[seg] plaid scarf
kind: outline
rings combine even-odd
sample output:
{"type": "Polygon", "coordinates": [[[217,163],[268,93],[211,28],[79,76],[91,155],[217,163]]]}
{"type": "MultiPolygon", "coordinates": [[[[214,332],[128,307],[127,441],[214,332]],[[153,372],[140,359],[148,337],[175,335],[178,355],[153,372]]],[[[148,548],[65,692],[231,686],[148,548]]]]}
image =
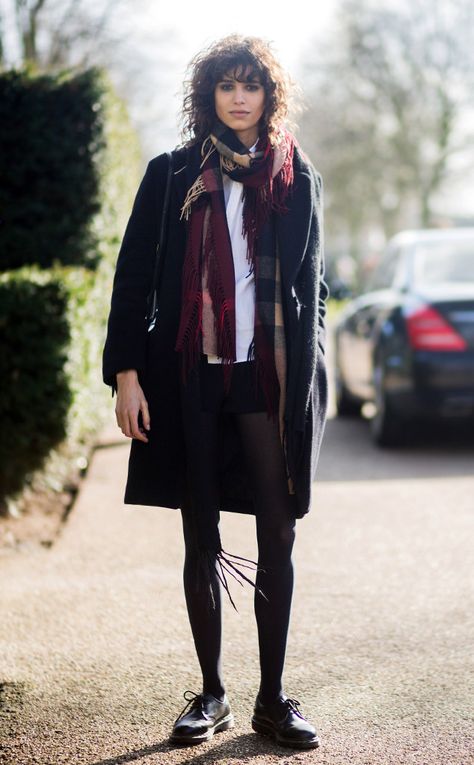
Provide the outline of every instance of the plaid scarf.
{"type": "MultiPolygon", "coordinates": [[[[287,210],[285,201],[293,183],[293,154],[295,139],[288,131],[282,128],[272,144],[266,134],[261,136],[253,154],[241,143],[234,131],[217,121],[211,134],[201,145],[199,173],[187,192],[180,217],[187,219],[187,242],[183,271],[182,311],[175,350],[182,352],[182,371],[184,379],[197,362],[201,352],[222,357],[225,389],[229,390],[233,366],[236,359],[235,282],[231,242],[227,224],[222,172],[244,185],[242,232],[247,242],[247,259],[255,276],[255,292],[256,296],[254,340],[249,350],[248,359],[255,358],[257,379],[261,381],[268,413],[274,416],[279,412],[280,432],[283,440],[283,418],[286,375],[286,355],[281,294],[279,257],[275,251],[271,257],[258,257],[258,237],[273,212],[282,214],[287,210]]],[[[191,149],[191,162],[196,162],[199,145],[191,149]]]]}
{"type": "MultiPolygon", "coordinates": [[[[183,383],[199,360],[201,352],[222,357],[225,389],[229,389],[236,352],[235,279],[231,241],[227,221],[222,172],[244,185],[242,233],[247,242],[247,258],[255,277],[255,313],[254,336],[247,359],[255,358],[256,382],[261,381],[268,413],[274,418],[278,413],[281,442],[286,456],[286,439],[284,425],[286,386],[286,352],[281,289],[280,264],[276,235],[272,229],[273,247],[258,250],[259,237],[265,224],[273,215],[287,212],[285,201],[292,188],[294,138],[286,129],[281,130],[272,144],[266,134],[259,137],[255,152],[250,153],[234,132],[218,121],[205,142],[191,147],[188,153],[189,188],[180,214],[187,221],[187,238],[183,269],[182,301],[180,321],[175,348],[180,353],[183,383]]],[[[203,573],[209,585],[211,601],[215,604],[209,571],[214,567],[234,606],[225,574],[254,585],[242,569],[257,566],[254,562],[222,550],[219,531],[213,508],[195,507],[192,513],[200,551],[199,576],[203,573]]],[[[291,479],[288,473],[288,492],[295,494],[291,479]]]]}

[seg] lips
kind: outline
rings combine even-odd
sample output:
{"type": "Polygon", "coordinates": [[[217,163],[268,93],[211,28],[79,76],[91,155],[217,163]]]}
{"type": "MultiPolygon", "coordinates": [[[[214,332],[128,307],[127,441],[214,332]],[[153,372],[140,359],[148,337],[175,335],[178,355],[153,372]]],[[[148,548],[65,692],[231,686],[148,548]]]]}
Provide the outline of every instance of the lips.
{"type": "Polygon", "coordinates": [[[233,112],[229,112],[233,115],[240,116],[244,116],[250,113],[246,111],[231,111],[233,112]]]}

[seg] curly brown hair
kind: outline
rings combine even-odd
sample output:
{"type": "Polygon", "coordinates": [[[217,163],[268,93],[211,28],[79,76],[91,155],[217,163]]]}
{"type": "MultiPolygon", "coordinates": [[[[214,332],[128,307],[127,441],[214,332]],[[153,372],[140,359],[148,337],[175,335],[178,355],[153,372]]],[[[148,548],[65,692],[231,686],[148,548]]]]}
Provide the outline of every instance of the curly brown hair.
{"type": "Polygon", "coordinates": [[[226,75],[231,75],[239,81],[251,81],[257,79],[264,86],[265,96],[265,109],[260,121],[260,128],[266,127],[270,140],[284,120],[288,123],[287,116],[295,98],[297,86],[276,59],[270,47],[270,43],[258,37],[233,34],[216,41],[194,56],[187,69],[191,76],[184,81],[184,97],[181,117],[183,125],[182,136],[188,145],[200,142],[208,136],[216,119],[214,94],[216,85],[226,75]]]}

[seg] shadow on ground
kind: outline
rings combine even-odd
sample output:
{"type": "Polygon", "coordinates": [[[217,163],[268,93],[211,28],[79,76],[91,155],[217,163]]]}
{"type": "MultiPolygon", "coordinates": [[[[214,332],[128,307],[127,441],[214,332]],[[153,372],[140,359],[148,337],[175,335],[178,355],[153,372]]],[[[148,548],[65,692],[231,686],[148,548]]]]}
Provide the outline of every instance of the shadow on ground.
{"type": "MultiPolygon", "coordinates": [[[[285,761],[289,760],[294,756],[301,755],[301,751],[295,751],[277,746],[272,741],[253,734],[241,734],[220,742],[215,737],[210,743],[210,749],[207,744],[189,747],[179,747],[179,751],[183,752],[186,748],[189,749],[189,758],[180,761],[181,765],[209,765],[209,763],[217,763],[237,757],[243,762],[263,754],[285,756],[285,761]],[[202,746],[206,746],[206,750],[202,752],[202,746]]],[[[158,753],[171,753],[176,749],[169,745],[166,738],[155,745],[135,750],[109,758],[90,763],[90,765],[124,765],[158,753]]]]}

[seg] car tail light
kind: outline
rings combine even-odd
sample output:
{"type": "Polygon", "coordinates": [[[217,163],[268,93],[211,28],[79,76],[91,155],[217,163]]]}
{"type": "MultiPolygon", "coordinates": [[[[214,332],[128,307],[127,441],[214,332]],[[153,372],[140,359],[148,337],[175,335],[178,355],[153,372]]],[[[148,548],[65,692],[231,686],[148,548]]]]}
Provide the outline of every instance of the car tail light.
{"type": "Polygon", "coordinates": [[[465,350],[467,346],[465,341],[459,333],[433,308],[429,306],[422,306],[417,308],[407,315],[406,320],[408,334],[411,346],[417,350],[457,351],[465,350]]]}

